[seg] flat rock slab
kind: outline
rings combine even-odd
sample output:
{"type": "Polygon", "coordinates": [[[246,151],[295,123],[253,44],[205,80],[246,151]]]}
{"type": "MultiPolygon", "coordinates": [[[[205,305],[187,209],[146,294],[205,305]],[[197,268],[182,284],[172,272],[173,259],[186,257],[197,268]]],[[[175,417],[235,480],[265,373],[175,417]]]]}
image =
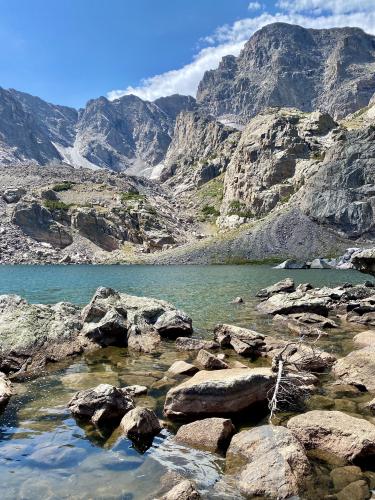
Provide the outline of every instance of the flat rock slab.
{"type": "Polygon", "coordinates": [[[344,383],[353,385],[371,392],[375,392],[375,347],[367,347],[351,352],[345,357],[338,360],[333,366],[333,372],[336,378],[340,379],[344,383]]]}
{"type": "Polygon", "coordinates": [[[207,340],[196,338],[178,337],[175,342],[175,346],[178,351],[198,351],[202,349],[217,349],[220,347],[218,343],[214,341],[207,340]]]}
{"type": "Polygon", "coordinates": [[[168,370],[168,373],[172,375],[194,375],[199,369],[195,366],[182,360],[178,360],[172,364],[168,370]]]}
{"type": "Polygon", "coordinates": [[[175,437],[176,441],[196,448],[203,449],[216,453],[225,452],[228,447],[231,437],[235,433],[235,429],[230,419],[214,417],[193,422],[180,427],[175,437]]]}
{"type": "Polygon", "coordinates": [[[205,415],[221,416],[242,411],[257,402],[266,400],[268,391],[274,380],[274,375],[270,368],[259,368],[247,369],[236,368],[232,369],[199,372],[190,379],[173,388],[167,393],[164,410],[166,416],[172,418],[191,418],[196,416],[201,417],[205,415]]]}
{"type": "Polygon", "coordinates": [[[314,410],[291,418],[288,422],[287,426],[293,433],[304,445],[308,449],[317,449],[337,456],[348,461],[352,461],[359,458],[372,457],[375,455],[375,426],[366,420],[353,417],[339,411],[314,410]]]}
{"type": "Polygon", "coordinates": [[[247,497],[262,497],[283,499],[298,495],[303,488],[306,480],[311,471],[309,463],[303,446],[290,430],[284,427],[265,425],[238,433],[233,437],[227,452],[227,471],[238,476],[238,488],[247,497]]]}

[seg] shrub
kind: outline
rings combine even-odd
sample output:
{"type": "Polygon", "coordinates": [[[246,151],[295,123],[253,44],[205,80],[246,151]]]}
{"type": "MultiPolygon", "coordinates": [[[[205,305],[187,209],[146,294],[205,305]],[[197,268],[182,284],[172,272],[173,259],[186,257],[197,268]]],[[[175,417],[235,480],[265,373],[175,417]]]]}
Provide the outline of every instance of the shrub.
{"type": "Polygon", "coordinates": [[[248,209],[247,209],[246,205],[242,203],[238,200],[232,200],[229,205],[228,215],[236,215],[240,217],[246,218],[250,218],[254,217],[254,214],[248,209]]]}
{"type": "Polygon", "coordinates": [[[201,211],[203,215],[208,216],[214,216],[216,217],[220,215],[220,213],[214,206],[208,205],[204,205],[201,211]]]}
{"type": "Polygon", "coordinates": [[[73,182],[65,181],[60,183],[55,184],[52,188],[53,191],[58,192],[70,190],[74,185],[74,183],[73,182]]]}
{"type": "Polygon", "coordinates": [[[44,200],[44,205],[47,209],[52,210],[68,210],[70,207],[71,206],[59,200],[44,200]]]}
{"type": "Polygon", "coordinates": [[[133,201],[141,201],[145,200],[146,196],[138,193],[130,192],[125,192],[121,194],[121,201],[124,205],[126,202],[133,201]]]}

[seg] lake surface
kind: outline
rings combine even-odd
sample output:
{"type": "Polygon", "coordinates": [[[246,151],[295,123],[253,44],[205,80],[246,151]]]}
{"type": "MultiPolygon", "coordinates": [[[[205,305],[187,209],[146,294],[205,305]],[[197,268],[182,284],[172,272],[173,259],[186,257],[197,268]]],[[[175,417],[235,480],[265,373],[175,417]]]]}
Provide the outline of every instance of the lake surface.
{"type": "MultiPolygon", "coordinates": [[[[130,354],[126,349],[110,348],[62,363],[36,380],[17,385],[18,394],[14,396],[0,418],[0,480],[3,485],[0,497],[4,499],[109,499],[142,500],[152,498],[158,490],[160,478],[168,471],[174,471],[195,479],[208,499],[237,498],[234,492],[221,490],[214,487],[224,467],[223,459],[207,453],[178,446],[172,442],[173,428],[162,432],[147,451],[137,449],[131,442],[116,432],[104,436],[90,426],[79,426],[66,409],[67,402],[77,390],[93,387],[102,382],[121,386],[135,384],[146,385],[149,389],[148,395],[139,399],[138,404],[153,408],[161,419],[165,395],[170,386],[163,378],[168,367],[177,359],[193,360],[194,356],[188,353],[176,353],[172,342],[166,342],[159,354],[130,354]]],[[[198,335],[210,337],[215,323],[224,322],[246,326],[265,333],[274,333],[275,327],[270,319],[259,316],[254,307],[257,301],[254,296],[257,290],[289,276],[297,282],[309,282],[315,286],[334,285],[345,282],[359,283],[365,281],[366,276],[354,271],[314,270],[275,270],[267,266],[81,266],[0,266],[0,294],[16,293],[35,303],[52,303],[60,301],[70,301],[83,306],[88,302],[98,286],[108,286],[127,293],[164,299],[169,301],[191,314],[198,335]],[[245,305],[230,304],[235,296],[243,296],[245,305]]],[[[335,341],[325,340],[324,349],[342,353],[344,344],[336,339],[351,341],[348,332],[343,329],[335,335],[335,341]]],[[[254,425],[253,419],[238,425],[254,425]]]]}

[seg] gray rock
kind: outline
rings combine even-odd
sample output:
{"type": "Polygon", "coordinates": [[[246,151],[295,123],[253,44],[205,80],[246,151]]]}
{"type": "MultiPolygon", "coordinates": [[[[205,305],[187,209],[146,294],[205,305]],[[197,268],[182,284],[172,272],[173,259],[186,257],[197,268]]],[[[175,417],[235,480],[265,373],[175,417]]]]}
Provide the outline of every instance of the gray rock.
{"type": "Polygon", "coordinates": [[[21,188],[9,188],[3,191],[2,198],[8,203],[15,203],[19,201],[24,194],[26,194],[26,190],[25,190],[21,188]]]}
{"type": "Polygon", "coordinates": [[[186,335],[187,336],[191,335],[193,331],[192,326],[192,320],[187,314],[182,311],[178,310],[174,310],[170,311],[166,311],[163,315],[159,316],[154,326],[158,333],[163,337],[173,338],[173,337],[186,335]]]}
{"type": "Polygon", "coordinates": [[[178,351],[198,351],[202,349],[217,349],[220,347],[218,343],[214,341],[212,341],[196,338],[191,338],[180,337],[176,339],[175,346],[178,351]]]}
{"type": "Polygon", "coordinates": [[[332,370],[335,377],[344,383],[353,385],[357,387],[371,392],[375,391],[375,347],[366,347],[352,352],[337,361],[334,365],[332,370]]]}
{"type": "Polygon", "coordinates": [[[214,370],[227,369],[228,367],[227,363],[226,363],[207,351],[203,349],[201,349],[198,353],[196,360],[196,361],[203,369],[208,370],[214,370]]]}
{"type": "Polygon", "coordinates": [[[194,375],[199,369],[195,366],[182,360],[180,360],[175,362],[169,367],[168,372],[172,375],[194,375]]]}
{"type": "Polygon", "coordinates": [[[306,263],[302,262],[299,262],[293,259],[288,259],[283,262],[273,267],[276,269],[304,269],[308,267],[306,263]]]}
{"type": "Polygon", "coordinates": [[[214,453],[225,453],[226,450],[232,437],[235,432],[235,429],[230,419],[214,417],[200,420],[187,424],[181,426],[177,432],[175,439],[177,442],[185,444],[189,446],[210,451],[214,453]]]}
{"type": "Polygon", "coordinates": [[[161,500],[199,500],[201,497],[196,488],[193,482],[187,479],[182,481],[175,486],[168,492],[159,499],[161,500]]]}
{"type": "Polygon", "coordinates": [[[315,259],[311,262],[310,267],[312,269],[332,269],[332,266],[328,263],[326,259],[318,258],[316,259],[315,259]]]}
{"type": "Polygon", "coordinates": [[[294,292],[295,290],[295,284],[293,279],[289,278],[285,278],[285,279],[257,292],[256,296],[259,297],[264,298],[268,298],[271,296],[280,292],[287,292],[285,293],[294,292]]]}
{"type": "Polygon", "coordinates": [[[0,408],[3,408],[8,402],[13,393],[13,390],[12,385],[9,379],[2,373],[0,373],[0,408]]]}
{"type": "Polygon", "coordinates": [[[122,432],[131,439],[141,440],[142,439],[146,439],[158,434],[161,430],[160,422],[154,412],[146,408],[136,407],[138,408],[131,409],[122,419],[120,425],[122,432]]]}
{"type": "Polygon", "coordinates": [[[231,347],[239,354],[246,356],[253,356],[258,355],[264,343],[264,336],[255,331],[232,325],[220,324],[214,328],[214,337],[221,347],[231,347]]]}

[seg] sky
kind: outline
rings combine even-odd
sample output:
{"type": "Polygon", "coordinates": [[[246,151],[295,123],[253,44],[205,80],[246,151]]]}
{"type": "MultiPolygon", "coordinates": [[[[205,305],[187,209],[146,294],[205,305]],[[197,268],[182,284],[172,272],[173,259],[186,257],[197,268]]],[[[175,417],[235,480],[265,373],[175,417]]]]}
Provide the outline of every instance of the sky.
{"type": "Polygon", "coordinates": [[[132,93],[148,100],[175,93],[195,95],[198,83],[206,70],[216,68],[222,56],[229,54],[238,55],[244,44],[256,30],[269,23],[279,21],[299,24],[306,27],[325,28],[336,26],[358,26],[375,35],[375,0],[129,0],[0,0],[0,87],[14,88],[40,97],[50,102],[80,108],[90,99],[102,96],[113,99],[132,93]]]}

